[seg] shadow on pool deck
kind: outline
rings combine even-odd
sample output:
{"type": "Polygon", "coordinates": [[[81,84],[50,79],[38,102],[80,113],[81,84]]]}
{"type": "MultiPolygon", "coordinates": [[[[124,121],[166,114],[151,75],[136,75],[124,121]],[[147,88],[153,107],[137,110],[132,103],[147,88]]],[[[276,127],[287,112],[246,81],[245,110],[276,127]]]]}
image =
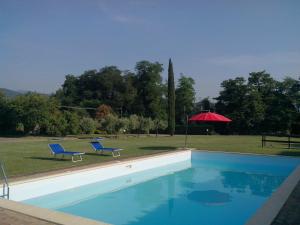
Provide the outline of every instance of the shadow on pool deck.
{"type": "Polygon", "coordinates": [[[139,149],[144,150],[152,150],[156,151],[163,150],[175,150],[178,148],[171,146],[149,146],[145,147],[139,147],[139,149]]]}

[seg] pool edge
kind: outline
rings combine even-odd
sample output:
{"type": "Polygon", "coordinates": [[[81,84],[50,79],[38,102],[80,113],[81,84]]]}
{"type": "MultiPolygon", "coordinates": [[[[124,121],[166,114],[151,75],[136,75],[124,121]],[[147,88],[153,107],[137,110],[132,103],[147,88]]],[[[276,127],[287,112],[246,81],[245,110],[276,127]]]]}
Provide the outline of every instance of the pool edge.
{"type": "MultiPolygon", "coordinates": [[[[300,166],[296,167],[279,187],[255,213],[245,224],[248,225],[267,225],[271,224],[278,214],[296,186],[300,179],[300,166]]],[[[109,225],[109,224],[98,221],[85,218],[51,210],[33,206],[28,205],[23,203],[17,202],[10,200],[0,199],[0,207],[26,215],[51,222],[60,224],[65,225],[69,224],[76,225],[82,224],[91,225],[109,225]]],[[[77,172],[81,170],[90,170],[96,167],[105,167],[114,165],[127,163],[131,161],[138,161],[147,158],[154,158],[159,157],[163,155],[170,155],[175,154],[179,152],[185,151],[198,152],[218,152],[232,154],[252,155],[267,156],[276,156],[278,155],[274,155],[258,154],[233,152],[219,151],[201,150],[189,148],[190,149],[181,149],[174,152],[161,153],[159,154],[149,156],[139,157],[131,159],[125,159],[124,161],[114,162],[110,162],[104,165],[99,165],[88,168],[78,169],[77,172]]],[[[14,183],[17,184],[34,180],[39,180],[49,178],[49,176],[42,176],[42,177],[26,180],[18,181],[14,183]]],[[[50,175],[50,177],[60,176],[60,173],[50,175]]],[[[279,156],[277,157],[289,157],[296,158],[291,156],[279,156]]],[[[68,171],[71,173],[76,171],[68,171]]]]}
{"type": "MultiPolygon", "coordinates": [[[[111,224],[70,214],[57,211],[40,207],[34,206],[24,203],[18,201],[3,199],[0,198],[0,207],[9,210],[41,220],[61,225],[111,225],[111,224]]],[[[67,174],[71,174],[77,173],[80,171],[88,171],[92,170],[96,168],[102,168],[109,167],[117,165],[123,165],[140,161],[147,159],[154,159],[159,157],[176,155],[185,152],[191,152],[191,149],[182,149],[172,152],[162,153],[144,157],[140,157],[128,159],[120,161],[115,161],[105,164],[95,166],[87,168],[77,169],[79,170],[68,171],[67,174]]],[[[67,175],[64,173],[57,173],[54,174],[27,179],[21,180],[11,183],[11,185],[18,185],[46,179],[56,177],[63,176],[67,175]]]]}
{"type": "Polygon", "coordinates": [[[20,202],[16,202],[12,200],[2,199],[0,199],[0,207],[19,213],[35,218],[52,223],[63,225],[83,225],[81,224],[88,225],[110,225],[110,224],[82,217],[69,214],[52,210],[47,209],[29,205],[20,202]]]}
{"type": "Polygon", "coordinates": [[[67,168],[59,170],[52,171],[34,174],[10,179],[10,183],[9,181],[10,186],[36,181],[47,179],[57,177],[64,175],[74,174],[80,172],[86,171],[90,171],[99,168],[104,168],[109,167],[115,165],[120,165],[134,162],[139,161],[145,159],[155,158],[167,155],[177,154],[183,152],[191,152],[195,149],[189,148],[180,148],[174,151],[164,152],[162,152],[144,156],[140,156],[111,161],[91,164],[92,165],[86,165],[77,167],[67,168]]]}
{"type": "Polygon", "coordinates": [[[300,180],[300,166],[298,166],[285,180],[280,186],[267,200],[255,213],[245,224],[246,225],[271,225],[274,220],[283,207],[289,197],[293,191],[300,180]]]}
{"type": "MultiPolygon", "coordinates": [[[[245,225],[271,225],[274,220],[279,213],[280,212],[300,180],[300,164],[290,174],[279,187],[266,201],[246,222],[245,225]]],[[[227,151],[217,150],[190,149],[191,151],[200,152],[211,152],[229,154],[251,155],[260,156],[274,157],[291,158],[298,158],[293,156],[277,155],[268,154],[250,153],[235,152],[227,151]]]]}

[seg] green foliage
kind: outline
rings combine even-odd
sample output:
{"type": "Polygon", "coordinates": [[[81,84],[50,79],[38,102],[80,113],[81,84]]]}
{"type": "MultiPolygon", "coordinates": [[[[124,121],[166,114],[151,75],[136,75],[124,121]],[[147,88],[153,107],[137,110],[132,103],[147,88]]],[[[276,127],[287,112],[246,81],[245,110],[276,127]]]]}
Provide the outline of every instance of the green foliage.
{"type": "Polygon", "coordinates": [[[108,114],[108,115],[104,117],[101,121],[101,128],[107,132],[105,133],[112,134],[125,133],[129,131],[129,126],[130,122],[128,118],[120,118],[117,116],[113,114],[108,114]]]}
{"type": "Polygon", "coordinates": [[[162,108],[163,88],[161,73],[163,69],[162,65],[157,62],[153,63],[146,61],[141,61],[136,64],[136,69],[137,75],[136,73],[137,78],[135,87],[137,88],[137,98],[135,102],[134,108],[136,112],[144,116],[153,118],[160,117],[165,113],[162,108]]]}
{"type": "Polygon", "coordinates": [[[195,105],[195,110],[194,108],[195,113],[197,113],[201,111],[214,111],[215,109],[215,104],[211,101],[209,97],[207,97],[203,99],[195,105]]]}
{"type": "Polygon", "coordinates": [[[175,98],[175,113],[177,125],[185,123],[185,114],[189,115],[202,110],[212,110],[229,117],[233,120],[228,126],[215,125],[220,133],[258,134],[263,132],[274,133],[300,134],[300,79],[287,77],[281,82],[276,80],[269,74],[264,71],[250,73],[248,79],[241,77],[226,80],[221,83],[221,90],[214,104],[208,97],[195,104],[194,79],[181,75],[174,95],[174,74],[171,59],[168,70],[168,84],[162,81],[163,66],[157,62],[141,61],[136,63],[135,72],[123,71],[114,66],[108,66],[98,70],[89,70],[79,76],[67,75],[64,83],[53,97],[33,93],[29,93],[12,98],[7,98],[0,92],[0,134],[42,134],[59,136],[68,134],[91,133],[102,130],[112,134],[123,133],[150,133],[150,131],[160,131],[165,130],[168,124],[171,136],[174,132],[173,126],[174,104],[175,98]],[[71,109],[66,106],[84,107],[81,109],[71,109]],[[101,122],[101,128],[97,122],[93,118],[101,122]],[[97,111],[93,109],[99,107],[97,111]]]}
{"type": "Polygon", "coordinates": [[[62,85],[62,89],[58,90],[58,91],[56,94],[57,97],[60,98],[63,105],[71,106],[72,105],[76,105],[79,103],[78,94],[78,88],[77,90],[78,83],[78,79],[73,75],[67,75],[64,84],[62,85]]]}
{"type": "Polygon", "coordinates": [[[137,132],[140,127],[140,120],[138,116],[134,114],[130,116],[129,119],[128,128],[130,132],[137,132]]]}
{"type": "Polygon", "coordinates": [[[168,76],[168,127],[169,133],[172,137],[174,135],[175,131],[175,87],[174,78],[173,65],[171,59],[169,59],[168,76]]]}
{"type": "Polygon", "coordinates": [[[57,114],[50,114],[48,120],[44,123],[43,127],[46,134],[53,136],[63,136],[67,134],[67,132],[66,132],[68,124],[64,117],[63,118],[62,113],[58,112],[57,114]]]}
{"type": "Polygon", "coordinates": [[[176,120],[177,122],[181,122],[183,125],[185,122],[185,114],[189,116],[192,112],[194,107],[195,97],[195,92],[194,87],[193,87],[195,83],[193,79],[192,78],[181,75],[176,90],[176,120]]]}
{"type": "Polygon", "coordinates": [[[24,124],[24,131],[26,135],[30,132],[34,132],[36,128],[40,127],[47,123],[48,118],[50,118],[52,112],[57,109],[57,105],[54,99],[50,99],[49,97],[42,95],[34,93],[27,93],[29,94],[18,96],[12,100],[12,107],[15,113],[16,117],[16,122],[24,124]]]}
{"type": "Polygon", "coordinates": [[[117,120],[119,120],[117,116],[112,114],[108,114],[106,117],[101,120],[100,125],[101,123],[101,128],[107,132],[109,134],[114,134],[118,133],[119,126],[118,125],[119,121],[117,120]]]}
{"type": "Polygon", "coordinates": [[[117,125],[117,131],[120,133],[125,133],[129,132],[129,120],[130,119],[126,118],[122,117],[124,118],[119,118],[117,125]]]}
{"type": "Polygon", "coordinates": [[[249,74],[248,83],[244,78],[240,77],[223,81],[221,85],[222,90],[217,98],[216,108],[218,112],[227,116],[233,120],[233,121],[230,125],[231,132],[244,133],[259,133],[263,132],[272,133],[286,133],[284,134],[295,133],[300,128],[297,124],[297,120],[299,113],[299,100],[300,86],[299,81],[292,78],[286,78],[283,82],[279,82],[273,79],[269,74],[264,71],[259,72],[254,72],[249,74]]]}
{"type": "Polygon", "coordinates": [[[123,79],[124,77],[124,91],[122,92],[123,96],[123,101],[122,108],[123,106],[123,111],[127,113],[134,113],[134,105],[137,98],[137,90],[135,86],[137,81],[136,75],[134,73],[127,71],[125,71],[124,74],[123,79]]]}
{"type": "Polygon", "coordinates": [[[154,121],[153,119],[153,131],[154,129],[156,133],[156,137],[158,135],[159,131],[160,130],[164,130],[168,128],[168,121],[159,119],[155,119],[154,121]]]}
{"type": "Polygon", "coordinates": [[[16,127],[17,123],[16,120],[16,116],[15,112],[12,107],[11,102],[6,98],[2,92],[0,92],[0,125],[1,129],[0,130],[0,134],[7,134],[13,132],[16,127]]]}
{"type": "Polygon", "coordinates": [[[146,134],[150,134],[150,130],[153,130],[154,128],[154,124],[151,118],[149,117],[147,118],[141,117],[139,118],[140,120],[140,131],[141,131],[146,134]]]}
{"type": "Polygon", "coordinates": [[[67,124],[66,123],[65,132],[63,133],[68,134],[73,134],[71,135],[79,134],[80,132],[80,118],[77,113],[69,111],[64,111],[63,113],[63,117],[67,124]]]}
{"type": "Polygon", "coordinates": [[[96,120],[95,122],[92,118],[86,117],[85,117],[81,119],[79,124],[81,131],[81,133],[86,134],[90,134],[94,133],[94,132],[96,129],[97,125],[96,120]]]}

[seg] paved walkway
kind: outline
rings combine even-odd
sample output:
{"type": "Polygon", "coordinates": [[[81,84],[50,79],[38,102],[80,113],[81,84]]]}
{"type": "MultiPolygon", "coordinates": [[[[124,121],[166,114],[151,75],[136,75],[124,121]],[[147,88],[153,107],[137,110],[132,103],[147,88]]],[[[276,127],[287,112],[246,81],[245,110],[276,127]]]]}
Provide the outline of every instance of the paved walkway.
{"type": "Polygon", "coordinates": [[[57,225],[57,224],[46,221],[41,220],[33,217],[16,212],[9,210],[1,208],[0,209],[0,224],[3,225],[57,225]]]}
{"type": "Polygon", "coordinates": [[[299,181],[296,187],[288,199],[284,206],[279,213],[273,222],[272,225],[300,225],[300,181],[299,181]]]}

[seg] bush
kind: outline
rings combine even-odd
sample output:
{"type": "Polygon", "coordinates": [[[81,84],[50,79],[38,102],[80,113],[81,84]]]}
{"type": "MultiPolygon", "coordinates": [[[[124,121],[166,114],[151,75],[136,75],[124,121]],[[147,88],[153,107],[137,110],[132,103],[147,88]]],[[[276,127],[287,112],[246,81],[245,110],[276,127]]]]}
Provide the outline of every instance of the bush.
{"type": "Polygon", "coordinates": [[[167,129],[168,125],[168,122],[166,120],[156,119],[154,121],[153,119],[153,124],[154,124],[153,129],[153,131],[154,129],[157,136],[159,131],[163,131],[167,129]]]}
{"type": "Polygon", "coordinates": [[[127,133],[129,130],[129,119],[127,118],[119,118],[117,123],[116,128],[117,132],[122,133],[127,133]]]}
{"type": "Polygon", "coordinates": [[[88,117],[85,117],[80,120],[80,124],[78,125],[80,125],[81,133],[86,134],[93,134],[96,129],[97,125],[96,121],[95,121],[92,119],[88,117]]]}
{"type": "Polygon", "coordinates": [[[42,127],[42,124],[46,124],[48,119],[51,115],[53,111],[57,110],[57,103],[53,99],[46,96],[35,93],[29,93],[27,94],[18,96],[12,100],[11,104],[14,111],[16,115],[16,122],[24,124],[24,131],[26,134],[34,131],[37,126],[42,127]]]}
{"type": "Polygon", "coordinates": [[[131,115],[129,118],[128,123],[128,129],[130,133],[132,133],[137,132],[140,128],[140,120],[138,116],[134,114],[135,115],[131,115]]]}
{"type": "Polygon", "coordinates": [[[140,117],[140,129],[143,133],[148,134],[149,134],[151,129],[152,131],[154,127],[154,124],[151,118],[148,118],[140,117]]]}
{"type": "Polygon", "coordinates": [[[115,134],[117,132],[116,129],[118,121],[118,117],[112,114],[107,115],[105,118],[102,119],[100,123],[101,123],[101,128],[106,131],[107,134],[115,134]]]}
{"type": "Polygon", "coordinates": [[[43,129],[42,133],[45,133],[49,135],[56,136],[64,136],[68,133],[66,133],[66,128],[68,124],[67,122],[61,114],[59,115],[54,115],[49,118],[46,123],[43,124],[42,131],[43,129]]]}
{"type": "Polygon", "coordinates": [[[74,134],[72,135],[79,134],[80,132],[80,128],[81,130],[80,123],[80,119],[77,113],[74,112],[64,111],[63,115],[65,119],[67,122],[66,130],[66,134],[74,134]]]}

